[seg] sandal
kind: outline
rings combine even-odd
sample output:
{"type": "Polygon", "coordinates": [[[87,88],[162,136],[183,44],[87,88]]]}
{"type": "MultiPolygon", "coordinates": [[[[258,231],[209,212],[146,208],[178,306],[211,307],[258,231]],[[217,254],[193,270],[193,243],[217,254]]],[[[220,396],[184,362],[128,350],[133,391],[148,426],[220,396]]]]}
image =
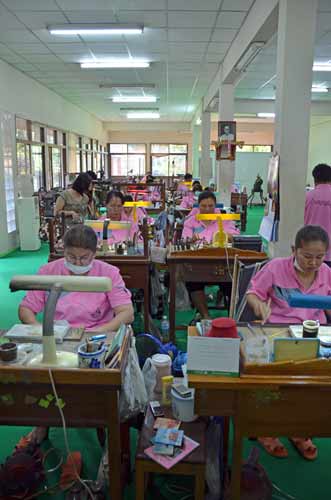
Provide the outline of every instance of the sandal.
{"type": "Polygon", "coordinates": [[[291,437],[293,438],[289,438],[290,441],[296,449],[301,456],[307,460],[312,461],[316,459],[318,454],[317,448],[313,443],[310,438],[297,438],[291,437]]]}
{"type": "Polygon", "coordinates": [[[286,448],[281,442],[278,438],[270,437],[261,437],[257,438],[258,442],[262,445],[266,452],[272,456],[279,458],[287,458],[288,456],[288,452],[286,448]]]}

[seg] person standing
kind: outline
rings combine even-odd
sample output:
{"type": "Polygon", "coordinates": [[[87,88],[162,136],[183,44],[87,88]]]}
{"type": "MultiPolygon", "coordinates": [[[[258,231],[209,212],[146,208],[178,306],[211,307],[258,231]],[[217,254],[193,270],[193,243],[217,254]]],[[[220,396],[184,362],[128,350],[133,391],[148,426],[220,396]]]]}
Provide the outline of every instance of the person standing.
{"type": "MultiPolygon", "coordinates": [[[[315,188],[312,190],[306,193],[304,220],[304,225],[319,225],[325,230],[330,238],[331,236],[331,167],[326,164],[319,164],[314,167],[312,174],[314,179],[315,188]]],[[[330,265],[331,263],[331,251],[329,249],[324,260],[330,265]]]]}

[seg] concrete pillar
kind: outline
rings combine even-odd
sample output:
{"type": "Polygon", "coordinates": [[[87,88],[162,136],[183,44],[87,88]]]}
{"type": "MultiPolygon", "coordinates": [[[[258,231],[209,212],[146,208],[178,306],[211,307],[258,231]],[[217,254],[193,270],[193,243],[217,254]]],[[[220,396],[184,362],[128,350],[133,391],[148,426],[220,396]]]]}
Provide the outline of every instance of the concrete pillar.
{"type": "Polygon", "coordinates": [[[305,189],[308,159],[312,74],[316,20],[318,0],[280,0],[279,7],[278,41],[277,50],[277,81],[276,104],[275,141],[275,151],[280,155],[280,217],[278,241],[270,245],[270,252],[272,256],[287,256],[297,231],[303,225],[304,217],[305,189]]]}
{"type": "MultiPolygon", "coordinates": [[[[221,160],[216,163],[216,169],[217,189],[221,194],[221,200],[225,206],[230,206],[231,192],[231,187],[235,178],[235,161],[225,160],[221,160]]],[[[230,84],[221,84],[219,91],[219,108],[218,113],[220,121],[234,121],[234,85],[230,84]]]]}
{"type": "Polygon", "coordinates": [[[211,116],[210,112],[203,112],[201,116],[201,149],[200,172],[200,176],[203,187],[209,186],[209,182],[212,176],[212,164],[210,156],[211,125],[211,116]]]}
{"type": "Polygon", "coordinates": [[[192,128],[192,172],[193,178],[199,177],[200,175],[199,166],[200,150],[199,152],[200,145],[200,141],[201,127],[198,125],[194,124],[192,128]]]}

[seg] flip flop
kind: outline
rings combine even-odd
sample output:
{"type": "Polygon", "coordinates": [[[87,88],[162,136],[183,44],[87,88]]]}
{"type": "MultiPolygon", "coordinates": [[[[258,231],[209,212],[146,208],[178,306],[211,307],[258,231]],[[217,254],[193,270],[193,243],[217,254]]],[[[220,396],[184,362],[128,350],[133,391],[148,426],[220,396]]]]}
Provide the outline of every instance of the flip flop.
{"type": "Polygon", "coordinates": [[[260,437],[256,439],[258,440],[258,441],[263,447],[268,454],[277,458],[287,458],[288,456],[288,452],[286,448],[281,442],[278,438],[270,437],[260,437]]]}
{"type": "Polygon", "coordinates": [[[292,444],[296,449],[301,456],[307,460],[312,461],[316,459],[318,455],[317,447],[314,445],[310,438],[289,438],[289,439],[292,444]]]}

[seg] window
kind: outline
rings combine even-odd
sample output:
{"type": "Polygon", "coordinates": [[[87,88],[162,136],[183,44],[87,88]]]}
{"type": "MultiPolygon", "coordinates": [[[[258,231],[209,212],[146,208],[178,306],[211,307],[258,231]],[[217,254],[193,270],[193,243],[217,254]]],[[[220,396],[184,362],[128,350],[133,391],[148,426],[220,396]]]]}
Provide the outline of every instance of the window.
{"type": "Polygon", "coordinates": [[[269,145],[243,145],[242,149],[238,146],[236,147],[236,151],[239,152],[253,152],[257,153],[262,152],[266,152],[271,153],[273,149],[273,146],[269,145]]]}
{"type": "Polygon", "coordinates": [[[16,138],[19,140],[28,140],[28,123],[26,119],[16,117],[16,138]]]}
{"type": "Polygon", "coordinates": [[[17,163],[17,175],[26,175],[31,174],[30,150],[30,146],[29,144],[21,143],[17,143],[16,149],[17,163]]]}
{"type": "Polygon", "coordinates": [[[1,120],[0,131],[2,138],[2,151],[4,170],[3,168],[4,176],[4,190],[6,205],[6,215],[7,229],[8,233],[13,233],[16,229],[15,202],[14,177],[13,152],[14,146],[11,133],[11,126],[12,128],[11,119],[12,121],[11,115],[4,112],[2,112],[1,120]]]}
{"type": "Polygon", "coordinates": [[[39,145],[31,145],[31,164],[33,179],[34,192],[37,192],[40,188],[44,186],[44,178],[43,174],[44,170],[44,161],[43,146],[39,145]]]}
{"type": "Polygon", "coordinates": [[[53,144],[57,143],[55,141],[56,137],[56,133],[54,129],[47,128],[46,133],[46,142],[49,144],[53,144]]]}
{"type": "Polygon", "coordinates": [[[188,148],[187,144],[151,144],[151,158],[152,174],[156,176],[176,176],[185,174],[187,170],[187,156],[188,148]]]}
{"type": "Polygon", "coordinates": [[[146,166],[146,144],[110,144],[109,147],[111,166],[111,176],[142,176],[145,174],[146,166]]]}
{"type": "Polygon", "coordinates": [[[62,166],[61,149],[57,147],[50,147],[49,150],[49,155],[51,175],[51,180],[52,188],[59,187],[63,186],[62,185],[62,166]]]}

